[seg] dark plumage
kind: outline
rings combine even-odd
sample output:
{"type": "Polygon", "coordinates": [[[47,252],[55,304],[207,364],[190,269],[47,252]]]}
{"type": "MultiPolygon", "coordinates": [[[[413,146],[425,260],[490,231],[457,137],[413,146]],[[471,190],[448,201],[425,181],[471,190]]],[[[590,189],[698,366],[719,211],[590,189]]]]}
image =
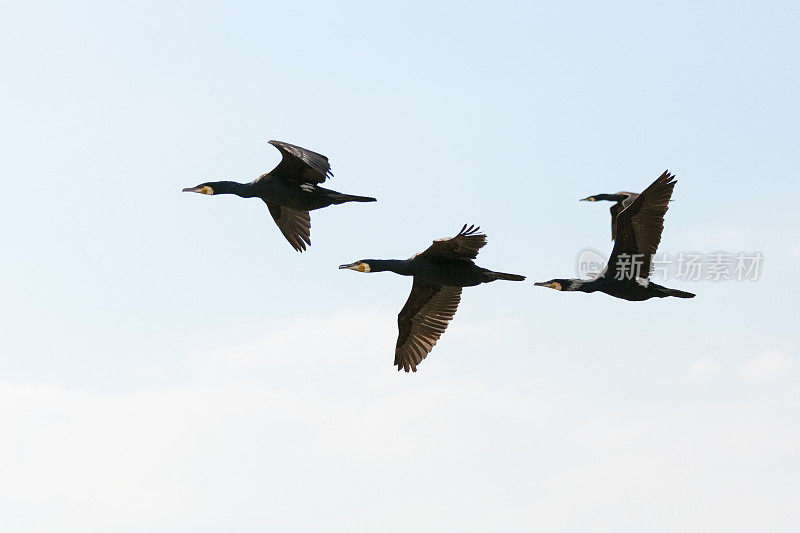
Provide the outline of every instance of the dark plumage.
{"type": "Polygon", "coordinates": [[[640,301],[655,297],[673,296],[683,298],[693,298],[694,294],[664,287],[648,281],[652,268],[652,256],[657,250],[663,229],[663,221],[676,182],[673,175],[666,171],[616,216],[617,237],[609,260],[605,269],[594,280],[564,279],[555,279],[534,284],[563,291],[602,292],[615,297],[632,301],[640,301]]]}
{"type": "Polygon", "coordinates": [[[430,247],[406,260],[382,260],[366,259],[338,267],[363,272],[389,271],[406,276],[413,276],[413,284],[408,300],[398,316],[399,333],[396,345],[394,364],[400,369],[416,371],[417,367],[432,349],[453,317],[460,301],[462,287],[473,286],[498,280],[523,281],[525,276],[495,272],[478,266],[472,261],[487,241],[486,235],[479,233],[479,227],[465,225],[455,237],[435,240],[430,247]]]}
{"type": "Polygon", "coordinates": [[[283,234],[296,251],[303,252],[310,243],[310,229],[311,225],[309,211],[347,202],[374,202],[376,198],[344,194],[318,186],[332,175],[327,157],[303,148],[283,142],[273,140],[268,142],[276,147],[282,154],[282,160],[271,172],[262,175],[249,183],[240,183],[229,181],[207,182],[194,187],[183,189],[183,192],[194,192],[211,195],[224,194],[233,194],[245,198],[260,198],[266,203],[270,213],[283,234]]]}
{"type": "Polygon", "coordinates": [[[630,205],[639,195],[636,193],[624,191],[613,194],[601,194],[590,196],[580,200],[583,201],[589,201],[593,202],[598,201],[611,201],[616,202],[610,208],[612,224],[612,240],[616,240],[617,229],[616,228],[616,217],[622,210],[630,205]]]}

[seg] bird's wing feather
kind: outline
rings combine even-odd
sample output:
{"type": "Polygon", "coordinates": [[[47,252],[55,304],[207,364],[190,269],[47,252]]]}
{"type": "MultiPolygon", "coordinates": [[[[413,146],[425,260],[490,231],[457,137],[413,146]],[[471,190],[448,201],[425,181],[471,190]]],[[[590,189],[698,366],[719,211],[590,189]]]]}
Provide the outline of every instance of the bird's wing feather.
{"type": "Polygon", "coordinates": [[[617,227],[617,223],[616,218],[619,213],[623,208],[622,203],[614,203],[610,208],[611,217],[612,237],[612,241],[616,240],[617,227]]]}
{"type": "Polygon", "coordinates": [[[623,191],[617,194],[628,196],[620,202],[614,203],[610,208],[612,223],[612,240],[616,241],[617,226],[616,217],[622,210],[629,206],[638,195],[639,194],[623,191]]]}
{"type": "Polygon", "coordinates": [[[637,277],[648,278],[652,270],[652,256],[657,251],[663,229],[663,222],[676,181],[674,175],[666,171],[641,193],[616,216],[616,239],[609,261],[606,276],[615,276],[620,275],[620,269],[624,269],[634,261],[639,265],[637,277]],[[620,261],[620,256],[628,256],[627,261],[620,261]]]}
{"type": "Polygon", "coordinates": [[[295,250],[301,252],[305,250],[307,244],[310,245],[310,230],[311,224],[309,212],[304,210],[299,210],[282,206],[273,202],[265,201],[268,207],[269,211],[282,233],[295,250]]]}
{"type": "Polygon", "coordinates": [[[416,371],[416,368],[432,349],[453,317],[460,302],[462,288],[458,287],[447,287],[426,283],[415,278],[409,298],[398,316],[398,326],[399,332],[396,347],[394,364],[400,369],[416,371]]]}
{"type": "Polygon", "coordinates": [[[468,226],[465,224],[457,235],[451,238],[444,238],[434,240],[431,246],[419,255],[431,259],[471,260],[476,258],[480,249],[487,243],[487,239],[486,235],[478,232],[481,228],[474,226],[468,226]]]}
{"type": "Polygon", "coordinates": [[[282,160],[268,175],[272,178],[284,179],[302,183],[322,183],[329,177],[333,177],[328,157],[301,147],[279,141],[272,140],[268,142],[276,147],[282,153],[282,160]]]}

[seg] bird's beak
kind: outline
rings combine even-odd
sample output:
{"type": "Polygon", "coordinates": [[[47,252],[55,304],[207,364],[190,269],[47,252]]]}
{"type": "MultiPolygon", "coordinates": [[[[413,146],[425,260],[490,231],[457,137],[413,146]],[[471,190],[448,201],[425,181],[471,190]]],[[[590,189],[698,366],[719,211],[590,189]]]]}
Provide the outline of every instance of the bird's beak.
{"type": "Polygon", "coordinates": [[[214,194],[213,193],[213,189],[208,186],[195,186],[197,187],[184,188],[181,192],[192,192],[210,195],[214,194]]]}
{"type": "Polygon", "coordinates": [[[581,201],[595,201],[595,198],[591,196],[578,200],[581,201]]]}
{"type": "Polygon", "coordinates": [[[369,267],[367,263],[359,262],[355,262],[350,264],[344,264],[339,266],[339,269],[349,269],[361,272],[369,272],[369,267]]]}
{"type": "Polygon", "coordinates": [[[555,282],[535,282],[534,285],[553,289],[557,290],[561,290],[561,286],[559,283],[555,282]]]}

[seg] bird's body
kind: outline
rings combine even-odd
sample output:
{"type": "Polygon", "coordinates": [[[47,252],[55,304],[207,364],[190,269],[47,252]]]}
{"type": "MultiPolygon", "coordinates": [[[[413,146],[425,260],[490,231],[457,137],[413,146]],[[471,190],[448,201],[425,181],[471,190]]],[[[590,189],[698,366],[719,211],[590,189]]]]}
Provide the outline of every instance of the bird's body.
{"type": "Polygon", "coordinates": [[[602,292],[614,297],[630,301],[643,301],[652,298],[673,296],[685,298],[692,298],[693,294],[675,289],[665,287],[648,280],[639,280],[625,279],[619,280],[606,276],[599,276],[592,280],[552,280],[563,282],[563,286],[567,287],[559,290],[584,292],[588,293],[597,292],[602,292]]]}
{"type": "Polygon", "coordinates": [[[223,194],[232,194],[244,198],[259,198],[265,202],[278,227],[292,246],[298,251],[303,252],[310,243],[310,218],[309,211],[347,202],[373,202],[376,198],[340,193],[320,186],[331,174],[327,157],[294,145],[277,141],[269,141],[281,151],[283,158],[280,164],[273,170],[248,183],[241,183],[230,181],[207,182],[192,188],[186,188],[183,192],[195,192],[212,195],[223,194]]]}
{"type": "Polygon", "coordinates": [[[630,205],[639,195],[636,193],[625,191],[621,191],[614,194],[608,194],[606,193],[590,196],[581,200],[582,201],[589,201],[593,202],[598,201],[611,201],[616,202],[610,207],[610,211],[612,223],[612,240],[616,240],[617,229],[616,220],[617,215],[624,209],[630,205]]]}
{"type": "Polygon", "coordinates": [[[694,294],[661,286],[648,280],[652,270],[652,257],[657,250],[663,229],[663,221],[676,182],[673,175],[666,171],[640,194],[635,196],[627,206],[623,208],[615,218],[617,234],[611,256],[605,269],[594,280],[566,279],[556,279],[535,284],[562,291],[593,292],[602,292],[611,296],[631,301],[640,301],[671,296],[682,298],[693,298],[694,294]]]}
{"type": "Polygon", "coordinates": [[[395,365],[400,369],[416,371],[416,367],[432,349],[454,315],[460,300],[462,288],[500,280],[523,281],[525,276],[496,272],[477,266],[473,261],[481,247],[486,244],[486,235],[478,233],[479,228],[465,225],[455,237],[435,240],[428,249],[405,260],[381,260],[367,259],[339,267],[365,272],[376,272],[389,271],[401,275],[414,277],[411,294],[398,316],[399,333],[395,353],[395,365]]]}
{"type": "Polygon", "coordinates": [[[288,180],[276,179],[269,179],[263,180],[259,179],[246,186],[253,186],[246,193],[259,198],[268,203],[272,202],[288,208],[310,211],[334,205],[352,201],[376,201],[372,198],[345,194],[333,190],[324,188],[312,183],[305,183],[298,185],[288,180]]]}
{"type": "Polygon", "coordinates": [[[409,259],[403,260],[366,260],[370,266],[370,272],[390,271],[399,275],[410,276],[425,282],[441,286],[458,287],[468,287],[490,282],[499,278],[491,277],[496,273],[478,266],[472,260],[432,259],[419,254],[409,259]]]}

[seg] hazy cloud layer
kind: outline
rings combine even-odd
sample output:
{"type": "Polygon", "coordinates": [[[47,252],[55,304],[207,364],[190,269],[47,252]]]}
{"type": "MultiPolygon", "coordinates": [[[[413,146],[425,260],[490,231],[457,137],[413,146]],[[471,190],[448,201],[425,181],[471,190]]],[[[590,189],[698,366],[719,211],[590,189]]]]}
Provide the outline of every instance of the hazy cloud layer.
{"type": "MultiPolygon", "coordinates": [[[[589,395],[572,398],[541,390],[504,390],[477,378],[450,379],[433,365],[412,376],[399,375],[391,369],[392,328],[389,314],[374,310],[300,319],[255,343],[195,357],[196,378],[191,383],[119,396],[101,396],[55,387],[0,384],[0,501],[8,531],[323,531],[467,531],[512,530],[529,523],[550,531],[584,531],[587,523],[596,531],[726,531],[783,530],[800,518],[794,495],[800,490],[800,463],[798,459],[800,400],[797,382],[745,401],[712,401],[689,407],[664,407],[651,411],[631,407],[623,412],[595,407],[589,395]],[[284,376],[323,371],[331,376],[332,389],[284,386],[284,376]],[[298,349],[295,339],[311,326],[318,336],[298,349]],[[358,349],[352,349],[352,336],[371,330],[358,349]]],[[[772,375],[784,359],[773,352],[744,365],[751,373],[772,375]]],[[[717,372],[711,360],[700,360],[692,367],[698,376],[717,372]]],[[[447,341],[475,343],[466,326],[447,341]]],[[[492,324],[477,325],[474,333],[483,337],[492,324]]]]}
{"type": "Polygon", "coordinates": [[[690,367],[689,376],[691,380],[701,380],[718,374],[722,371],[722,367],[719,362],[711,358],[702,358],[695,361],[690,367]]]}
{"type": "Polygon", "coordinates": [[[752,382],[777,379],[786,377],[791,371],[794,365],[794,359],[782,351],[773,350],[764,352],[748,360],[739,367],[739,375],[743,380],[752,382]]]}

